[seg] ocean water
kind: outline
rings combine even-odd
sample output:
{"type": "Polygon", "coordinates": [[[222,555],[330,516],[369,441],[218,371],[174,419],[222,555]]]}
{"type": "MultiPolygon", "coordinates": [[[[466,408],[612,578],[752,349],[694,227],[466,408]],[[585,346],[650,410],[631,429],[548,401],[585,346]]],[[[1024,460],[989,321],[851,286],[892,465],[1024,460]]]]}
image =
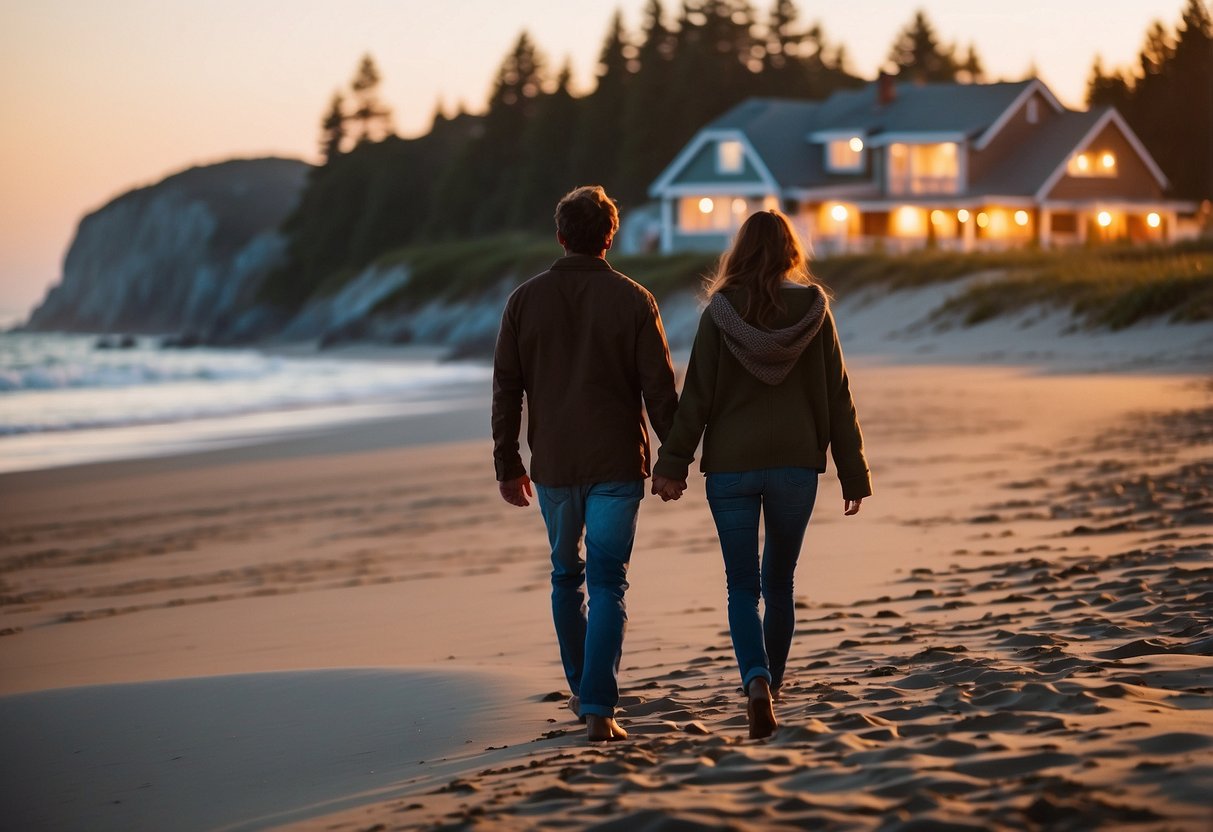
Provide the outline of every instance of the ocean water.
{"type": "Polygon", "coordinates": [[[235,445],[342,423],[481,405],[491,369],[474,363],[445,363],[424,355],[380,360],[273,354],[250,349],[161,350],[155,339],[145,338],[129,349],[98,349],[95,336],[48,334],[0,333],[0,472],[235,445]]]}

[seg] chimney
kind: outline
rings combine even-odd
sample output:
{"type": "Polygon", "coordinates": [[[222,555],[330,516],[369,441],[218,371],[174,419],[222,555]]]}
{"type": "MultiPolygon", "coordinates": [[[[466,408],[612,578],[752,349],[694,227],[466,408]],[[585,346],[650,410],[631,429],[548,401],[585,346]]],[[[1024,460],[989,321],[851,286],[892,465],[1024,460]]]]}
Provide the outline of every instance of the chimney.
{"type": "Polygon", "coordinates": [[[880,71],[877,81],[877,102],[879,106],[884,107],[894,102],[896,95],[895,80],[896,76],[880,71]]]}

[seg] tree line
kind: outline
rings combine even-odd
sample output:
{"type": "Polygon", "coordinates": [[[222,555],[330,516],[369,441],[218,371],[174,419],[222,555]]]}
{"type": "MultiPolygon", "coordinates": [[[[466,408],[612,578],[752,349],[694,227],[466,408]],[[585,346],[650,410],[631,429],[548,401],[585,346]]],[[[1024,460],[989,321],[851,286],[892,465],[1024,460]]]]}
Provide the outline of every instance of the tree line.
{"type": "Polygon", "coordinates": [[[1199,201],[1213,198],[1213,21],[1203,0],[1188,0],[1174,31],[1157,21],[1147,30],[1136,68],[1105,69],[1097,55],[1088,82],[1087,105],[1113,105],[1125,118],[1170,180],[1175,196],[1199,201]]]}
{"type": "MultiPolygon", "coordinates": [[[[314,169],[299,205],[284,227],[288,245],[286,263],[266,280],[262,297],[289,307],[345,279],[385,252],[419,240],[475,237],[510,230],[549,231],[551,210],[559,196],[577,184],[603,183],[626,210],[644,203],[648,185],[700,127],[750,96],[820,99],[866,82],[852,71],[845,45],[830,40],[819,23],[803,21],[795,0],[774,0],[764,15],[756,15],[749,0],[681,0],[671,24],[661,0],[647,0],[638,32],[629,32],[619,11],[612,19],[598,55],[593,92],[574,96],[568,62],[556,67],[524,30],[496,71],[484,113],[447,115],[439,105],[428,134],[407,141],[394,135],[391,110],[379,99],[380,74],[371,56],[365,56],[347,90],[335,93],[321,122],[320,148],[324,162],[314,169]]],[[[981,82],[986,76],[975,46],[944,42],[925,13],[918,10],[890,44],[886,68],[904,78],[926,81],[981,82]]]]}

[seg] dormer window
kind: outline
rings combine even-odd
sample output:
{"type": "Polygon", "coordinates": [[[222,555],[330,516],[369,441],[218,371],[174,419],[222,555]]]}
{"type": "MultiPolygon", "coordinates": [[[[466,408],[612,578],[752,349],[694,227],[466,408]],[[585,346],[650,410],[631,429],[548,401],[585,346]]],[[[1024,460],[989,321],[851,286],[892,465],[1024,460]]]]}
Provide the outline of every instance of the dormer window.
{"type": "Polygon", "coordinates": [[[742,142],[735,140],[720,141],[717,145],[717,173],[740,173],[744,166],[744,154],[742,142]]]}
{"type": "Polygon", "coordinates": [[[1086,178],[1097,177],[1115,177],[1117,173],[1117,160],[1115,154],[1110,151],[1088,151],[1077,153],[1070,158],[1067,167],[1067,172],[1070,176],[1086,178]]]}
{"type": "Polygon", "coordinates": [[[863,158],[864,142],[860,136],[836,139],[828,142],[826,148],[826,167],[828,171],[836,173],[849,173],[862,172],[864,162],[863,158]]]}

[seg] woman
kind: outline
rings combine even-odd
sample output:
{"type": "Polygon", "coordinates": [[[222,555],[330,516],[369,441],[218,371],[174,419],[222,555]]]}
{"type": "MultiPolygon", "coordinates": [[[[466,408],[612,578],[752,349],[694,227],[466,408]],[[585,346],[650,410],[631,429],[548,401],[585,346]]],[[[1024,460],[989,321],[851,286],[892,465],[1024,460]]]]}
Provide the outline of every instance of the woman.
{"type": "Polygon", "coordinates": [[[706,494],[717,527],[726,568],[730,632],[747,699],[750,738],[768,737],[777,726],[772,701],[782,683],[795,623],[792,577],[815,500],[818,476],[824,470],[829,447],[842,484],[845,515],[856,515],[863,499],[872,493],[860,428],[834,323],[824,291],[812,282],[803,250],[786,216],[774,210],[753,214],[740,228],[733,246],[722,258],[708,289],[709,305],[700,319],[675,420],[654,469],[653,492],[668,500],[680,497],[700,438],[705,438],[700,469],[707,475],[706,494]],[[764,516],[765,545],[759,562],[758,531],[760,514],[764,516]],[[766,611],[760,620],[758,608],[760,594],[766,611]]]}

